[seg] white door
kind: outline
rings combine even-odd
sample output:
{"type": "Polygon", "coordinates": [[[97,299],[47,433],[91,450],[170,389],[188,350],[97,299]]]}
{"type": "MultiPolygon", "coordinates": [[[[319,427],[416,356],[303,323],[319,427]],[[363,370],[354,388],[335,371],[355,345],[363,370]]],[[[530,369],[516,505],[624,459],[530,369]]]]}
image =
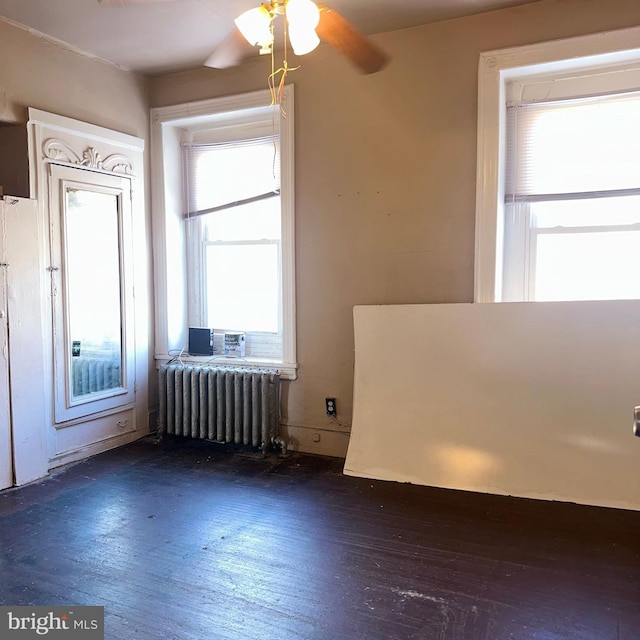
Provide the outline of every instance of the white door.
{"type": "Polygon", "coordinates": [[[13,485],[13,468],[11,438],[11,423],[9,385],[9,365],[7,299],[7,278],[8,264],[6,254],[6,229],[5,202],[0,196],[0,489],[13,485]]]}
{"type": "Polygon", "coordinates": [[[14,484],[18,486],[43,477],[48,473],[46,443],[46,407],[51,398],[46,385],[45,360],[47,353],[44,342],[44,328],[50,321],[47,302],[48,278],[44,262],[45,226],[38,216],[36,200],[9,197],[5,203],[5,248],[7,281],[6,292],[8,328],[8,344],[10,379],[9,387],[11,422],[11,439],[13,463],[14,484]]]}
{"type": "Polygon", "coordinates": [[[131,273],[131,187],[129,178],[77,168],[50,164],[52,256],[55,282],[53,301],[54,417],[57,424],[93,415],[99,412],[134,404],[134,371],[133,291],[131,273]]]}
{"type": "Polygon", "coordinates": [[[47,474],[47,461],[45,425],[45,407],[49,397],[46,393],[43,334],[45,286],[45,271],[42,258],[43,230],[38,220],[36,201],[8,196],[0,200],[0,489],[33,481],[47,474]]]}

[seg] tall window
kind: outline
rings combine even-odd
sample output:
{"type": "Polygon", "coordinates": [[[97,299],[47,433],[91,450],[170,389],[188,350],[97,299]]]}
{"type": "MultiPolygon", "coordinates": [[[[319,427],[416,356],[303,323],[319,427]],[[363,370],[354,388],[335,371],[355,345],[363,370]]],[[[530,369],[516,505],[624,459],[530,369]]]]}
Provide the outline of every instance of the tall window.
{"type": "Polygon", "coordinates": [[[478,157],[476,237],[476,302],[510,301],[600,300],[640,297],[640,269],[633,254],[640,238],[640,83],[640,50],[637,45],[640,28],[481,54],[479,82],[478,157]]]}
{"type": "Polygon", "coordinates": [[[214,358],[219,362],[231,362],[235,365],[277,366],[283,378],[296,378],[294,175],[294,112],[293,85],[286,85],[280,105],[273,105],[268,90],[198,102],[152,109],[152,164],[156,178],[153,183],[156,284],[156,358],[162,361],[178,354],[187,359],[188,327],[203,327],[215,330],[214,358]],[[244,332],[246,352],[243,358],[226,359],[223,348],[224,332],[244,332]]]}
{"type": "Polygon", "coordinates": [[[640,271],[636,256],[640,240],[640,127],[640,92],[625,93],[611,95],[571,98],[539,103],[518,101],[508,106],[506,174],[503,292],[504,300],[564,300],[640,298],[640,271]]]}
{"type": "Polygon", "coordinates": [[[189,228],[187,238],[188,256],[193,294],[190,298],[190,317],[193,325],[213,328],[221,335],[228,331],[241,331],[247,334],[247,355],[261,357],[281,355],[282,339],[281,264],[281,220],[279,135],[242,139],[243,131],[239,129],[236,134],[239,138],[230,142],[184,144],[185,181],[189,206],[187,217],[189,228]]]}

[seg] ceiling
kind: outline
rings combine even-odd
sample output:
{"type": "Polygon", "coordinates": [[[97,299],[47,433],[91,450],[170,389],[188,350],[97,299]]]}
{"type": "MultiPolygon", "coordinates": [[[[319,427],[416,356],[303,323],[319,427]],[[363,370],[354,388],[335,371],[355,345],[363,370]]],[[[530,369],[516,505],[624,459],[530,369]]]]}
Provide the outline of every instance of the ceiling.
{"type": "MultiPolygon", "coordinates": [[[[157,74],[200,66],[217,45],[233,28],[233,18],[243,11],[259,5],[260,0],[138,0],[141,4],[113,8],[96,0],[0,0],[0,19],[26,27],[31,31],[66,44],[81,52],[109,61],[122,68],[145,74],[157,74]]],[[[358,29],[367,34],[389,31],[539,0],[326,0],[326,4],[352,22],[358,29]]]]}

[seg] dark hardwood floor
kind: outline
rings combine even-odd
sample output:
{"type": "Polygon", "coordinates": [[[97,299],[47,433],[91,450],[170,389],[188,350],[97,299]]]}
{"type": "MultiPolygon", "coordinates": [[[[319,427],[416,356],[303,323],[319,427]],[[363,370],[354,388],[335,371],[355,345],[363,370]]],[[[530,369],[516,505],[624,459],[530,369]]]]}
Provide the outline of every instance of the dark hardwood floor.
{"type": "Polygon", "coordinates": [[[69,467],[34,485],[0,492],[0,605],[104,605],[108,640],[232,640],[531,640],[638,640],[640,636],[640,513],[451,491],[343,477],[341,460],[296,454],[284,459],[230,453],[203,442],[170,440],[159,445],[149,438],[69,467]]]}

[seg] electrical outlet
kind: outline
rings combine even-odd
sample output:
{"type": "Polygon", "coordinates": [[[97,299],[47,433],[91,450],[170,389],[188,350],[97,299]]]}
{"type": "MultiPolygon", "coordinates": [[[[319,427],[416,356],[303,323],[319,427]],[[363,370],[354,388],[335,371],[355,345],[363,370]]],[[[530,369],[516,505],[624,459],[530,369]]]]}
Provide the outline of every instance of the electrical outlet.
{"type": "Polygon", "coordinates": [[[327,415],[332,416],[336,416],[337,412],[336,407],[336,399],[334,398],[327,398],[325,399],[326,407],[326,411],[327,415]]]}

